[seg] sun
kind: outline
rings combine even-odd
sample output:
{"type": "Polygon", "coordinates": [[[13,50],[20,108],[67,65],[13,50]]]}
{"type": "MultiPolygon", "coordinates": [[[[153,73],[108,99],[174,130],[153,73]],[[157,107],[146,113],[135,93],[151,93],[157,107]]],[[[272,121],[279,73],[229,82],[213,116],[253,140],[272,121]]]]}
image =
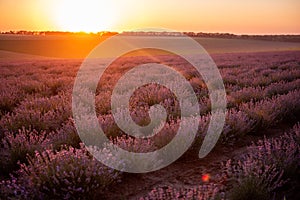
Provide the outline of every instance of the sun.
{"type": "Polygon", "coordinates": [[[105,30],[109,30],[114,24],[116,20],[116,13],[118,12],[114,11],[114,7],[109,1],[95,0],[61,0],[56,6],[54,10],[54,17],[57,24],[62,30],[70,31],[75,32],[81,31],[88,32],[97,32],[105,30]]]}

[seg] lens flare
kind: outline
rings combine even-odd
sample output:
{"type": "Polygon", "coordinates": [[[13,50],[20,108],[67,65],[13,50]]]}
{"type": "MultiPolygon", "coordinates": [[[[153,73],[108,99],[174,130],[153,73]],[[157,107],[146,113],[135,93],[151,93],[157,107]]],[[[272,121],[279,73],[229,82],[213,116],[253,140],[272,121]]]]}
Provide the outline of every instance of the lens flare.
{"type": "Polygon", "coordinates": [[[203,182],[209,182],[210,178],[210,175],[208,174],[203,174],[201,179],[202,179],[203,182]]]}

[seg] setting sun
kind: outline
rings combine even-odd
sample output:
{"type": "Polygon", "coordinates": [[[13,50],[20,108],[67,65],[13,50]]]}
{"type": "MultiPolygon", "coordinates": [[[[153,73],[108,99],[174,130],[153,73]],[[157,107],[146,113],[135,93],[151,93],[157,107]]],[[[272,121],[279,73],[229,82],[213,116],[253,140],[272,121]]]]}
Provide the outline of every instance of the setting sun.
{"type": "Polygon", "coordinates": [[[70,0],[63,0],[58,3],[54,9],[54,14],[55,21],[60,28],[64,30],[73,31],[96,32],[100,30],[106,30],[110,29],[115,22],[116,16],[116,12],[114,12],[113,7],[109,2],[109,1],[87,0],[74,1],[70,0]]]}

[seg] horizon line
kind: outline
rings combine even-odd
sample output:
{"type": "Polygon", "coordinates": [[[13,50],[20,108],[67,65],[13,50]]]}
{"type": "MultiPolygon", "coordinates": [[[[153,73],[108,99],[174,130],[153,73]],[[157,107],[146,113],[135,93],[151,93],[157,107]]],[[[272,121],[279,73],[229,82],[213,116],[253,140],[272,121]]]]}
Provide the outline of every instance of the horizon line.
{"type": "Polygon", "coordinates": [[[192,31],[169,31],[171,32],[165,31],[150,31],[152,30],[146,31],[132,31],[124,30],[120,31],[108,30],[102,30],[97,32],[79,31],[56,30],[29,30],[20,29],[16,30],[0,30],[0,34],[23,34],[20,32],[35,33],[64,33],[85,34],[89,34],[110,33],[114,33],[118,34],[127,33],[164,33],[162,32],[169,33],[179,33],[184,34],[188,33],[193,34],[220,34],[236,36],[300,36],[300,33],[249,33],[241,33],[225,32],[219,31],[221,32],[212,32],[192,31]]]}

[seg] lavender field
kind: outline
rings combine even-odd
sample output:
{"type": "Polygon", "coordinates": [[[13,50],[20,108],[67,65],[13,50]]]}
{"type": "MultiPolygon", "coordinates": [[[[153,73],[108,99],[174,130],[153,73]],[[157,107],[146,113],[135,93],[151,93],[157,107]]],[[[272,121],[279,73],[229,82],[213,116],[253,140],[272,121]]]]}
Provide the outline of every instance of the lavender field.
{"type": "Polygon", "coordinates": [[[77,72],[82,62],[82,59],[57,59],[41,58],[18,60],[0,60],[0,138],[1,142],[0,153],[0,199],[212,199],[255,200],[274,199],[300,199],[299,171],[300,141],[300,51],[290,51],[286,50],[269,52],[221,53],[216,52],[211,55],[221,73],[227,94],[227,109],[225,125],[217,145],[211,153],[203,159],[198,158],[198,152],[205,136],[211,113],[211,105],[206,84],[192,66],[180,57],[172,55],[130,56],[119,58],[106,70],[100,81],[96,92],[95,105],[99,123],[107,136],[116,144],[125,149],[137,152],[147,152],[156,150],[168,144],[177,132],[180,121],[180,107],[175,95],[166,88],[156,84],[148,84],[134,93],[129,102],[131,118],[140,126],[148,125],[150,119],[148,113],[151,105],[160,104],[168,111],[167,122],[159,133],[147,140],[134,138],[125,134],[114,121],[111,110],[110,99],[114,86],[121,76],[136,65],[151,62],[160,62],[172,67],[182,74],[191,85],[197,96],[201,117],[196,137],[192,145],[184,155],[171,165],[158,171],[142,174],[132,174],[113,170],[97,161],[85,148],[77,133],[72,116],[72,91],[77,72]]]}

